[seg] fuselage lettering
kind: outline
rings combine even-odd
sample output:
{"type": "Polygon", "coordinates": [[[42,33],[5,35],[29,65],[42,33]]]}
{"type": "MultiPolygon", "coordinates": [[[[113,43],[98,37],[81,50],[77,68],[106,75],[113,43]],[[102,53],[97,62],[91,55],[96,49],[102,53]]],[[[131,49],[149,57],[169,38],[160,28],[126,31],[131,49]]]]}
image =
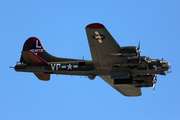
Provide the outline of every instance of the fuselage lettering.
{"type": "Polygon", "coordinates": [[[51,68],[54,72],[54,70],[58,70],[61,66],[61,64],[51,64],[51,68]]]}

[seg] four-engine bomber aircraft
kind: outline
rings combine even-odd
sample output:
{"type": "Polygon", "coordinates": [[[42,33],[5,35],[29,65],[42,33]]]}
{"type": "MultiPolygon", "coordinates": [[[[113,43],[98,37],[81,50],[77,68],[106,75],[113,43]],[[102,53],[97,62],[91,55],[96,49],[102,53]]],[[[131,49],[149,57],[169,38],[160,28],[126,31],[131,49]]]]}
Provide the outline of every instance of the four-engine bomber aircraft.
{"type": "Polygon", "coordinates": [[[39,39],[35,37],[29,37],[24,44],[20,60],[21,61],[16,64],[15,69],[16,71],[27,72],[31,72],[35,74],[40,80],[46,81],[50,80],[50,74],[76,75],[83,76],[88,76],[89,79],[92,80],[97,76],[101,77],[105,81],[115,89],[121,93],[125,96],[141,96],[141,87],[152,87],[154,92],[155,83],[157,83],[157,74],[162,75],[166,75],[171,66],[167,61],[158,59],[151,59],[145,56],[140,56],[140,44],[138,47],[134,46],[124,47],[120,47],[105,27],[105,26],[99,23],[94,23],[86,26],[86,31],[90,49],[92,58],[92,61],[87,60],[73,59],[55,57],[49,54],[43,47],[39,39]]]}

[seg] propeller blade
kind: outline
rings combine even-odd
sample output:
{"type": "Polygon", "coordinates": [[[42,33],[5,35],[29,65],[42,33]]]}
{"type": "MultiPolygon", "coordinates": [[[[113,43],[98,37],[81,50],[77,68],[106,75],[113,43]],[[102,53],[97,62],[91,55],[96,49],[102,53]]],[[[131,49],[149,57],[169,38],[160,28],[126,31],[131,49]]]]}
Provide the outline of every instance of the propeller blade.
{"type": "Polygon", "coordinates": [[[155,92],[155,83],[153,83],[153,92],[155,92]]]}
{"type": "Polygon", "coordinates": [[[140,39],[139,41],[138,48],[136,49],[140,50],[140,39]]]}
{"type": "Polygon", "coordinates": [[[140,40],[137,48],[138,57],[139,55],[140,57],[140,53],[142,52],[140,49],[140,40]]]}
{"type": "Polygon", "coordinates": [[[155,92],[155,85],[157,82],[157,75],[155,75],[153,79],[153,92],[155,92]]]}

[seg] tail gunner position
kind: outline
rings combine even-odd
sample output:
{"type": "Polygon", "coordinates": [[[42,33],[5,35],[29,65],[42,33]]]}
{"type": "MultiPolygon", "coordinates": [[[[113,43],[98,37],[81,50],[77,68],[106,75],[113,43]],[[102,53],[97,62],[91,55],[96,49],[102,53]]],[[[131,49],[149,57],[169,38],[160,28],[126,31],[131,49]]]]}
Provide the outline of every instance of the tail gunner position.
{"type": "Polygon", "coordinates": [[[49,54],[43,47],[39,39],[35,37],[31,37],[27,39],[22,50],[21,55],[20,62],[17,63],[14,69],[21,72],[31,72],[35,74],[40,80],[46,81],[50,80],[50,74],[76,75],[83,76],[88,76],[89,79],[92,80],[97,76],[101,77],[105,81],[114,88],[125,96],[141,96],[141,87],[153,87],[153,92],[155,87],[155,83],[157,83],[157,75],[166,75],[171,66],[167,61],[158,59],[152,59],[148,57],[144,56],[140,56],[140,44],[137,48],[136,46],[120,47],[118,43],[114,39],[105,27],[105,26],[99,23],[93,23],[86,26],[86,31],[90,49],[92,58],[92,61],[87,60],[73,59],[55,57],[49,54]]]}

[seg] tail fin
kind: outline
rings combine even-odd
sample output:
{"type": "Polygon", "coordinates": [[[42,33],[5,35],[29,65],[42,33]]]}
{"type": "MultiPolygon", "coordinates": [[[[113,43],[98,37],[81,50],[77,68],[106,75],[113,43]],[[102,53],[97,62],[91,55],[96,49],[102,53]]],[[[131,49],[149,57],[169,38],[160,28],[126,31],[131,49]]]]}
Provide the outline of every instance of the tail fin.
{"type": "MultiPolygon", "coordinates": [[[[80,61],[76,59],[73,59],[61,58],[55,57],[51,55],[47,52],[46,51],[43,47],[40,40],[38,38],[34,37],[29,37],[31,38],[28,38],[24,44],[20,60],[21,63],[27,63],[25,64],[32,66],[30,65],[41,66],[48,65],[48,62],[52,62],[69,61],[80,61]]],[[[48,81],[50,78],[50,74],[45,73],[33,72],[40,80],[48,81]]]]}
{"type": "MultiPolygon", "coordinates": [[[[43,47],[40,40],[38,38],[34,37],[29,37],[31,38],[28,38],[24,44],[22,52],[23,51],[29,51],[33,53],[44,60],[48,62],[52,62],[67,61],[77,61],[77,59],[60,58],[50,55],[43,47]]],[[[24,60],[23,55],[21,55],[20,62],[22,62],[26,63],[25,58],[24,60]]]]}
{"type": "MultiPolygon", "coordinates": [[[[24,44],[23,48],[22,53],[25,51],[30,51],[36,55],[43,59],[43,50],[44,50],[42,45],[39,39],[35,37],[30,37],[29,40],[28,38],[24,44]]],[[[23,57],[23,55],[21,55],[20,63],[21,62],[26,62],[23,57]]]]}
{"type": "MultiPolygon", "coordinates": [[[[31,37],[24,43],[24,47],[23,48],[21,57],[20,62],[27,63],[25,64],[30,65],[41,66],[48,65],[48,61],[47,63],[43,58],[44,49],[39,39],[35,37],[31,37]]],[[[50,80],[50,74],[44,73],[33,72],[36,76],[37,77],[41,80],[46,81],[50,80]]]]}

